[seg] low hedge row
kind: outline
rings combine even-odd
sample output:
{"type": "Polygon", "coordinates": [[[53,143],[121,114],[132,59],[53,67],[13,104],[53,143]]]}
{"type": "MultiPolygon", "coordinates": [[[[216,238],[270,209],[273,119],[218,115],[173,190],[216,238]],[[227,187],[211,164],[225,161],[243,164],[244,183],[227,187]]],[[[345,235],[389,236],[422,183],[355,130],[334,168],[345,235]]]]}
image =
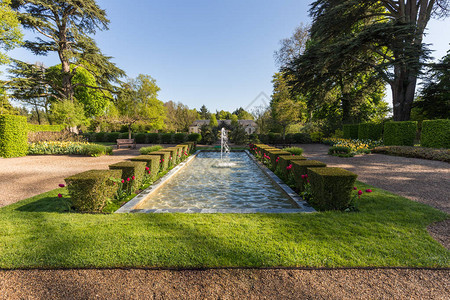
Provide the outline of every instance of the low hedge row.
{"type": "Polygon", "coordinates": [[[130,161],[125,161],[113,164],[109,166],[110,170],[92,170],[74,175],[65,179],[71,197],[72,205],[77,211],[84,212],[101,212],[106,204],[117,198],[119,194],[121,195],[125,194],[126,197],[142,187],[144,177],[146,183],[149,177],[152,181],[156,179],[160,172],[166,171],[168,164],[168,160],[171,155],[180,154],[179,159],[174,161],[174,164],[179,163],[195,150],[195,142],[187,142],[161,151],[153,152],[149,155],[141,155],[130,159],[130,161]]]}
{"type": "Polygon", "coordinates": [[[22,116],[10,115],[0,115],[0,157],[6,157],[4,158],[26,156],[28,149],[27,132],[27,121],[26,117],[22,116]]]}
{"type": "MultiPolygon", "coordinates": [[[[198,143],[201,139],[201,135],[196,133],[191,134],[183,133],[141,133],[132,133],[132,138],[135,139],[137,144],[156,144],[160,143],[165,144],[180,144],[189,141],[198,143]]],[[[108,142],[115,143],[117,139],[128,139],[130,133],[126,132],[100,132],[96,133],[92,132],[87,132],[82,134],[90,141],[93,142],[108,142]]]]}
{"type": "Polygon", "coordinates": [[[388,155],[406,157],[426,159],[431,160],[442,161],[450,163],[450,149],[437,149],[421,147],[403,146],[383,146],[372,149],[372,153],[375,153],[388,155]]]}
{"type": "MultiPolygon", "coordinates": [[[[301,192],[305,192],[306,186],[310,185],[309,189],[312,197],[309,202],[318,210],[344,210],[350,207],[352,200],[352,194],[353,188],[357,175],[349,171],[339,168],[328,168],[324,163],[313,160],[308,160],[302,156],[289,154],[290,155],[277,155],[275,161],[278,163],[277,174],[281,175],[286,182],[301,192]]],[[[281,151],[264,144],[250,144],[250,151],[260,160],[273,168],[272,155],[281,151]]]]}
{"type": "Polygon", "coordinates": [[[401,122],[386,122],[384,125],[384,144],[387,146],[413,146],[416,135],[417,129],[417,121],[403,121],[401,122]]]}
{"type": "Polygon", "coordinates": [[[66,126],[64,125],[42,125],[32,124],[28,124],[28,131],[31,132],[58,132],[62,131],[66,129],[66,126]]]}
{"type": "Polygon", "coordinates": [[[360,140],[375,140],[373,141],[380,140],[382,137],[383,129],[383,125],[380,123],[360,123],[358,127],[358,133],[357,138],[360,140]]]}

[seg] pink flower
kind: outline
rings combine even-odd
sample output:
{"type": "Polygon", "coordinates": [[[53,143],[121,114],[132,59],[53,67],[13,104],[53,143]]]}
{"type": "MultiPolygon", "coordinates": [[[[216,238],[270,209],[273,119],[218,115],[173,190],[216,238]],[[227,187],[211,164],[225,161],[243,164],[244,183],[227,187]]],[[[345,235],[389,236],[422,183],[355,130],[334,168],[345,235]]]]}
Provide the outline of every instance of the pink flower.
{"type": "Polygon", "coordinates": [[[307,183],[310,183],[309,179],[307,179],[307,183]]]}
{"type": "Polygon", "coordinates": [[[135,180],[135,176],[132,176],[132,180],[135,180]]]}
{"type": "Polygon", "coordinates": [[[359,190],[358,193],[358,195],[362,195],[363,194],[362,190],[359,190]]]}
{"type": "Polygon", "coordinates": [[[116,182],[113,182],[113,185],[116,185],[116,182]]]}
{"type": "Polygon", "coordinates": [[[62,188],[66,186],[63,184],[59,184],[59,188],[60,187],[62,188]]]}
{"type": "Polygon", "coordinates": [[[121,183],[125,183],[125,180],[123,179],[122,178],[121,183]]]}
{"type": "Polygon", "coordinates": [[[148,174],[151,174],[151,172],[152,171],[148,170],[148,174]]]}
{"type": "Polygon", "coordinates": [[[164,159],[162,159],[162,162],[164,162],[164,159]]]}
{"type": "Polygon", "coordinates": [[[162,162],[160,159],[160,164],[162,162]]]}
{"type": "Polygon", "coordinates": [[[58,198],[62,198],[63,197],[62,194],[59,193],[58,196],[58,198]]]}
{"type": "Polygon", "coordinates": [[[357,187],[353,187],[353,190],[357,190],[357,187]]]}
{"type": "Polygon", "coordinates": [[[127,182],[131,181],[130,180],[130,178],[127,178],[127,182]]]}
{"type": "Polygon", "coordinates": [[[146,167],[145,170],[149,170],[149,167],[146,167]]]}
{"type": "Polygon", "coordinates": [[[285,168],[288,170],[291,170],[292,166],[292,164],[291,164],[285,168]]]}
{"type": "Polygon", "coordinates": [[[308,176],[309,175],[305,174],[305,178],[308,178],[308,176]]]}
{"type": "Polygon", "coordinates": [[[305,175],[301,175],[301,178],[304,179],[305,179],[305,175]]]}
{"type": "Polygon", "coordinates": [[[368,193],[371,193],[373,191],[370,189],[366,189],[367,194],[368,193]]]}

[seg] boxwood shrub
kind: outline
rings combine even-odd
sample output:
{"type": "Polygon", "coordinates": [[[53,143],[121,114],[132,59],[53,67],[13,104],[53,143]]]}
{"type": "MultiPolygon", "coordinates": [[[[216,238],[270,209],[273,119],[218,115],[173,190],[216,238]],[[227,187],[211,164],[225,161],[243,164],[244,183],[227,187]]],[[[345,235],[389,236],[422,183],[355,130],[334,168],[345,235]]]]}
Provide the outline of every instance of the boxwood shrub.
{"type": "Polygon", "coordinates": [[[278,150],[265,150],[265,151],[270,158],[271,164],[271,170],[274,171],[276,170],[277,166],[277,161],[276,161],[279,156],[288,155],[292,156],[293,155],[288,152],[277,149],[278,150]]]}
{"type": "Polygon", "coordinates": [[[164,133],[160,135],[161,143],[165,144],[169,144],[173,142],[173,134],[171,133],[164,133]]]}
{"type": "Polygon", "coordinates": [[[177,162],[177,158],[178,148],[174,147],[168,147],[170,148],[165,148],[158,151],[161,152],[168,152],[170,154],[169,157],[169,166],[175,165],[177,162]]]}
{"type": "Polygon", "coordinates": [[[295,185],[297,189],[301,192],[303,192],[305,183],[307,183],[307,179],[300,177],[303,175],[307,175],[307,169],[310,168],[322,167],[326,167],[326,164],[322,162],[314,160],[297,160],[292,162],[292,172],[294,176],[295,185]]]}
{"type": "Polygon", "coordinates": [[[150,144],[156,144],[160,142],[159,134],[157,133],[148,133],[147,136],[147,142],[150,144]]]}
{"type": "Polygon", "coordinates": [[[122,175],[122,170],[91,170],[71,176],[65,179],[71,199],[72,205],[77,211],[84,212],[101,212],[107,202],[113,198],[116,191],[117,191],[118,185],[114,185],[113,179],[120,179],[122,175]]]}
{"type": "Polygon", "coordinates": [[[174,142],[180,144],[178,143],[182,143],[186,141],[187,135],[186,133],[175,133],[173,136],[173,140],[174,142]]]}
{"type": "Polygon", "coordinates": [[[134,157],[129,160],[134,161],[136,161],[145,162],[147,167],[149,168],[150,174],[152,179],[155,179],[158,174],[160,167],[160,158],[159,156],[145,155],[139,155],[141,156],[134,157]]]}
{"type": "Polygon", "coordinates": [[[306,160],[306,158],[300,155],[282,155],[278,157],[277,169],[279,173],[280,171],[283,178],[286,178],[287,174],[288,174],[287,167],[293,163],[295,161],[302,160],[306,160]]]}
{"type": "MultiPolygon", "coordinates": [[[[129,133],[127,132],[122,132],[120,133],[118,138],[121,139],[129,139],[129,133]]],[[[134,134],[132,132],[131,138],[134,138],[134,134]]]]}
{"type": "Polygon", "coordinates": [[[383,126],[381,123],[361,123],[360,125],[359,123],[358,135],[358,139],[361,140],[379,140],[382,138],[382,134],[383,126]]]}
{"type": "Polygon", "coordinates": [[[313,199],[311,204],[317,209],[322,211],[329,210],[345,210],[351,203],[352,192],[357,175],[347,170],[339,168],[321,167],[307,168],[307,174],[311,184],[312,195],[313,199]]]}
{"type": "Polygon", "coordinates": [[[145,155],[147,155],[153,152],[159,151],[160,150],[164,148],[160,145],[155,145],[153,146],[145,147],[141,147],[139,150],[140,154],[145,155]]]}
{"type": "Polygon", "coordinates": [[[421,140],[421,146],[431,148],[446,148],[446,149],[450,148],[450,119],[440,119],[438,120],[427,120],[423,121],[422,125],[421,140]]]}
{"type": "Polygon", "coordinates": [[[26,117],[22,116],[8,115],[0,115],[0,157],[6,157],[4,158],[26,156],[28,151],[28,140],[27,121],[26,117]]]}
{"type": "Polygon", "coordinates": [[[396,145],[397,146],[414,146],[414,140],[416,136],[417,128],[417,121],[402,121],[400,122],[386,122],[384,126],[384,137],[383,139],[386,146],[396,145]]]}
{"type": "Polygon", "coordinates": [[[344,125],[343,126],[343,137],[346,139],[358,139],[359,125],[360,124],[346,124],[344,125]]]}
{"type": "Polygon", "coordinates": [[[187,138],[188,141],[193,142],[199,143],[201,140],[201,134],[197,133],[192,133],[188,135],[187,138]]]}
{"type": "Polygon", "coordinates": [[[156,152],[152,152],[148,155],[156,156],[159,157],[161,165],[161,167],[162,171],[166,170],[168,167],[169,160],[170,154],[169,152],[165,152],[155,151],[156,152]]]}
{"type": "Polygon", "coordinates": [[[302,148],[298,147],[289,147],[281,149],[284,151],[290,152],[292,154],[298,155],[302,155],[304,151],[302,148]]]}
{"type": "Polygon", "coordinates": [[[111,142],[116,143],[119,138],[120,134],[120,132],[108,132],[110,133],[106,133],[104,139],[105,142],[111,142]]]}
{"type": "Polygon", "coordinates": [[[141,186],[145,171],[145,168],[147,163],[142,161],[126,161],[108,165],[111,170],[122,170],[122,178],[125,182],[124,187],[133,193],[135,191],[141,186]],[[134,175],[134,180],[133,178],[134,175]]]}

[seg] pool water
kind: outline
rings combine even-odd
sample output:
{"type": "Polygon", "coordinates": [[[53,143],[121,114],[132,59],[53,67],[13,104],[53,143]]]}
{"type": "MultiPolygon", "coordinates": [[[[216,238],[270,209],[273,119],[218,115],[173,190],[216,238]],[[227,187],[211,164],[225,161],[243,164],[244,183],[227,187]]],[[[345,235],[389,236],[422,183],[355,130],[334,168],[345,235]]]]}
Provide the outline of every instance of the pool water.
{"type": "Polygon", "coordinates": [[[159,189],[152,193],[150,197],[139,205],[139,209],[184,209],[189,208],[208,209],[249,208],[282,209],[297,208],[279,187],[271,181],[245,152],[232,152],[226,155],[228,160],[236,165],[229,167],[218,167],[220,161],[220,152],[200,152],[195,159],[181,170],[159,189]]]}

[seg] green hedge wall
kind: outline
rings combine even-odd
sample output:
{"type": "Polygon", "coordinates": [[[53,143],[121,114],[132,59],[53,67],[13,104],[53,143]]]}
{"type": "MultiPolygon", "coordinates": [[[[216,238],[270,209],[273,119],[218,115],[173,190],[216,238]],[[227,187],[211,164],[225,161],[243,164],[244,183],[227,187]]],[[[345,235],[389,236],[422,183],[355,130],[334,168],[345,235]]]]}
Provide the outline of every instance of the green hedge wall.
{"type": "Polygon", "coordinates": [[[347,124],[343,125],[343,137],[346,139],[358,139],[359,124],[347,124]]]}
{"type": "Polygon", "coordinates": [[[294,162],[300,160],[306,160],[306,158],[300,155],[281,155],[277,158],[279,158],[279,160],[277,164],[277,168],[285,179],[288,174],[287,167],[294,162]]]}
{"type": "Polygon", "coordinates": [[[197,133],[192,133],[188,135],[187,138],[188,141],[193,142],[199,143],[201,140],[201,134],[197,133]]]}
{"type": "Polygon", "coordinates": [[[118,187],[117,183],[115,186],[111,178],[121,179],[122,174],[122,170],[92,170],[74,175],[65,179],[71,199],[73,207],[78,211],[83,212],[101,212],[108,200],[113,198],[118,187]]]}
{"type": "Polygon", "coordinates": [[[26,156],[28,151],[28,131],[27,121],[26,117],[22,116],[8,115],[0,115],[0,157],[6,157],[4,158],[26,156]]]}
{"type": "Polygon", "coordinates": [[[160,158],[161,167],[163,171],[167,169],[169,161],[170,153],[166,152],[165,152],[155,151],[157,152],[152,152],[148,155],[156,156],[160,158]]]}
{"type": "Polygon", "coordinates": [[[28,131],[33,132],[59,132],[65,130],[66,126],[64,125],[42,125],[32,124],[28,124],[28,131]]]}
{"type": "Polygon", "coordinates": [[[384,135],[383,139],[386,146],[414,146],[414,140],[416,136],[417,128],[417,121],[403,121],[401,122],[389,122],[385,123],[384,128],[384,135]]]}
{"type": "Polygon", "coordinates": [[[134,157],[130,159],[130,160],[134,162],[136,161],[145,162],[147,167],[149,168],[150,174],[152,179],[155,179],[159,171],[160,167],[160,158],[159,156],[145,155],[139,155],[141,156],[134,157]]]}
{"type": "Polygon", "coordinates": [[[383,137],[382,136],[383,125],[379,123],[361,123],[360,125],[359,123],[358,135],[358,139],[361,140],[379,140],[383,137]]]}
{"type": "Polygon", "coordinates": [[[164,133],[160,135],[160,137],[161,143],[165,144],[169,144],[173,143],[173,134],[171,133],[164,133]]]}
{"type": "Polygon", "coordinates": [[[421,146],[431,148],[446,148],[446,149],[450,148],[450,119],[440,119],[438,120],[427,120],[423,121],[422,125],[421,140],[421,146]]]}
{"type": "Polygon", "coordinates": [[[122,178],[125,182],[124,188],[132,192],[136,191],[141,186],[145,171],[146,162],[140,161],[126,161],[108,165],[111,170],[122,170],[122,178]],[[134,175],[134,180],[133,178],[134,175]]]}
{"type": "Polygon", "coordinates": [[[296,188],[301,192],[305,191],[304,190],[304,186],[307,181],[307,180],[302,178],[301,176],[303,175],[307,175],[307,169],[310,168],[322,167],[326,167],[326,164],[322,162],[314,160],[296,160],[298,161],[293,161],[292,166],[293,164],[292,171],[294,175],[294,179],[296,188]]]}
{"type": "Polygon", "coordinates": [[[356,181],[357,175],[349,171],[339,168],[320,167],[318,168],[308,168],[307,174],[310,181],[313,198],[313,204],[315,208],[322,211],[329,210],[343,210],[347,208],[351,201],[351,195],[355,181],[356,181]]]}

